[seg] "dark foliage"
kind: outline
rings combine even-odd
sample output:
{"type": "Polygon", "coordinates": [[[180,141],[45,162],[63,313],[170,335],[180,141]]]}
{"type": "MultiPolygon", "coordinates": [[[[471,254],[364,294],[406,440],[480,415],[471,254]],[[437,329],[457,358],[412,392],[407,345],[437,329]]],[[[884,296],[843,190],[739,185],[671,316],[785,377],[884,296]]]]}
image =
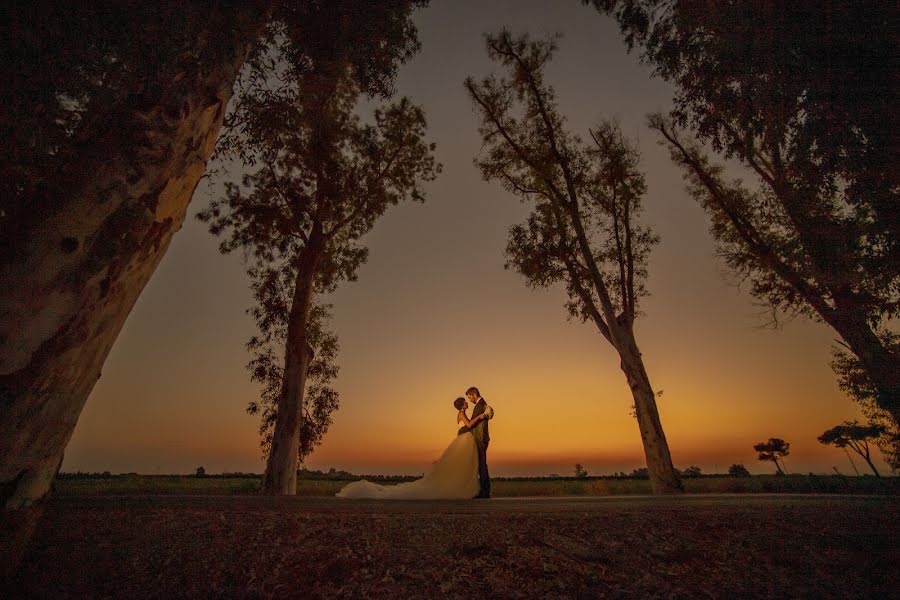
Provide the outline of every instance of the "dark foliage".
{"type": "Polygon", "coordinates": [[[341,281],[355,280],[358,268],[367,258],[367,249],[358,242],[390,206],[406,200],[424,201],[421,182],[433,180],[440,168],[433,158],[434,145],[426,143],[424,112],[405,98],[375,110],[370,124],[365,122],[354,112],[362,95],[388,96],[397,66],[419,47],[409,13],[422,2],[389,2],[378,6],[342,1],[283,5],[242,74],[237,101],[216,151],[225,166],[236,161],[248,171],[238,183],[225,181],[225,197],[215,199],[197,217],[209,225],[210,232],[223,238],[219,248],[225,254],[241,248],[248,263],[256,305],[249,310],[260,331],[246,345],[254,355],[248,366],[253,379],[263,386],[260,400],[249,403],[248,412],[261,415],[262,448],[268,454],[277,420],[277,406],[284,389],[284,351],[293,307],[303,300],[297,297],[301,278],[311,275],[314,301],[303,323],[305,342],[313,353],[302,403],[299,457],[301,462],[323,438],[339,399],[331,383],[337,375],[337,338],[326,328],[330,306],[314,300],[336,289],[341,281]]]}
{"type": "Polygon", "coordinates": [[[900,414],[900,358],[891,331],[900,310],[900,196],[898,94],[897,4],[885,0],[863,3],[844,0],[821,2],[670,2],[666,0],[592,0],[592,4],[618,21],[628,46],[675,87],[674,107],[666,117],[654,115],[650,122],[670,148],[673,160],[683,168],[691,191],[709,215],[720,253],[731,270],[750,283],[752,294],[770,307],[775,325],[780,315],[803,315],[827,323],[838,332],[857,360],[878,405],[897,421],[900,414]],[[722,172],[687,135],[749,169],[757,180],[752,185],[726,180],[722,172]]]}
{"type": "Polygon", "coordinates": [[[699,466],[690,466],[680,472],[680,475],[685,478],[697,478],[702,476],[702,472],[699,466]]]}
{"type": "MultiPolygon", "coordinates": [[[[835,346],[832,351],[833,357],[831,365],[838,378],[840,389],[858,403],[871,424],[883,428],[883,434],[874,439],[875,442],[892,471],[900,473],[900,427],[888,412],[880,407],[876,400],[876,390],[861,363],[854,355],[843,348],[835,346]]],[[[900,336],[887,332],[884,337],[886,344],[895,353],[900,352],[900,336]]]]}
{"type": "Polygon", "coordinates": [[[790,443],[778,438],[770,438],[768,441],[754,445],[754,450],[758,452],[758,460],[763,461],[770,461],[774,463],[777,470],[777,474],[784,475],[788,474],[786,468],[784,468],[783,457],[789,454],[790,443]]]}
{"type": "Polygon", "coordinates": [[[877,442],[886,432],[885,426],[873,423],[862,425],[855,421],[848,421],[827,430],[817,438],[820,443],[846,449],[848,447],[852,449],[863,458],[872,470],[876,477],[881,476],[872,462],[870,454],[869,440],[877,442]]]}
{"type": "Polygon", "coordinates": [[[55,2],[40,0],[33,2],[5,2],[0,10],[0,71],[4,89],[0,112],[0,131],[5,149],[0,156],[0,261],[7,252],[13,252],[31,226],[65,207],[57,195],[65,192],[66,181],[82,153],[93,149],[83,147],[84,141],[108,127],[108,122],[119,113],[145,111],[140,100],[156,88],[169,89],[168,98],[179,98],[179,85],[190,85],[185,74],[209,68],[210,51],[234,31],[238,12],[227,6],[210,10],[208,3],[190,0],[178,4],[178,11],[157,2],[117,2],[94,0],[79,2],[55,2]],[[204,30],[213,37],[208,44],[198,44],[197,35],[204,30]]]}
{"type": "Polygon", "coordinates": [[[751,475],[748,469],[742,464],[737,463],[731,465],[728,470],[728,475],[736,477],[750,477],[751,475]]]}

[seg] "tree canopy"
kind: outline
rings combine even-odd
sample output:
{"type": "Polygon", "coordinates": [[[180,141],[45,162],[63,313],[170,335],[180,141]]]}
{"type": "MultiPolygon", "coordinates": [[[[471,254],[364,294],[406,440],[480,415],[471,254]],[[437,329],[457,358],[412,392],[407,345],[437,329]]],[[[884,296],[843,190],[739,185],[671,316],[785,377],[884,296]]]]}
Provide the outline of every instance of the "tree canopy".
{"type": "Polygon", "coordinates": [[[869,440],[877,441],[885,432],[885,426],[880,424],[861,425],[856,421],[848,421],[827,430],[817,438],[819,442],[825,445],[833,445],[838,448],[851,448],[865,460],[876,476],[881,477],[871,459],[869,444],[869,440]]]}
{"type": "Polygon", "coordinates": [[[764,442],[754,445],[754,450],[758,452],[758,460],[763,461],[770,461],[775,464],[778,474],[786,474],[786,468],[783,470],[783,457],[789,454],[790,443],[780,438],[769,438],[768,442],[764,442]]]}
{"type": "Polygon", "coordinates": [[[674,108],[667,114],[650,118],[684,172],[691,191],[709,215],[720,255],[734,272],[750,283],[751,293],[771,306],[774,324],[781,315],[803,315],[827,323],[838,332],[875,391],[874,402],[900,423],[900,351],[891,327],[900,310],[900,226],[898,165],[898,88],[893,83],[897,67],[896,6],[891,2],[760,3],[735,0],[693,3],[658,0],[593,0],[593,5],[617,19],[630,49],[636,49],[657,75],[675,84],[674,108]],[[722,167],[707,159],[701,144],[746,167],[756,180],[751,184],[725,178],[722,167]]]}
{"type": "Polygon", "coordinates": [[[359,241],[389,207],[404,201],[424,201],[423,182],[433,180],[441,168],[433,157],[434,144],[426,143],[424,112],[405,98],[376,108],[367,122],[356,111],[362,96],[389,96],[397,66],[419,47],[409,13],[418,2],[389,2],[376,9],[353,2],[282,6],[241,77],[238,99],[217,150],[219,159],[236,161],[247,171],[238,182],[224,181],[225,193],[197,215],[221,240],[223,254],[242,249],[247,260],[256,304],[249,310],[260,331],[246,345],[254,355],[248,366],[254,380],[262,384],[261,400],[249,403],[248,412],[260,415],[263,452],[270,453],[279,421],[279,405],[293,376],[301,379],[298,458],[301,462],[321,440],[339,400],[331,384],[338,372],[336,361],[338,339],[326,328],[330,307],[317,299],[336,289],[340,282],[355,280],[358,267],[366,260],[367,250],[359,241]],[[303,343],[311,358],[303,375],[286,368],[293,345],[303,343]]]}

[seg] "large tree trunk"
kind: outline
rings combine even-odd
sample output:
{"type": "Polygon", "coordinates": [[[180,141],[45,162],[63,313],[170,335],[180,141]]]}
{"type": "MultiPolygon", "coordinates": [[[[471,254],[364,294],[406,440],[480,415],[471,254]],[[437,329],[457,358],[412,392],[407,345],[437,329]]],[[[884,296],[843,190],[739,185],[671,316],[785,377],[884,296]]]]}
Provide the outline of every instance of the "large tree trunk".
{"type": "MultiPolygon", "coordinates": [[[[307,325],[314,292],[314,281],[318,258],[316,251],[308,249],[304,256],[297,274],[288,325],[284,369],[281,393],[278,402],[273,436],[263,481],[262,493],[270,495],[296,495],[300,427],[307,374],[312,355],[307,338],[307,325]]],[[[314,243],[315,234],[311,237],[310,244],[314,243]]]]}
{"type": "MultiPolygon", "coordinates": [[[[190,200],[215,143],[236,76],[267,17],[262,3],[245,3],[236,8],[214,8],[204,29],[198,32],[196,47],[189,51],[179,72],[161,74],[158,81],[150,82],[106,120],[102,127],[80,133],[75,162],[49,177],[44,189],[54,190],[53,209],[39,216],[0,263],[0,482],[0,499],[6,512],[24,508],[45,496],[85,402],[99,377],[104,362],[133,305],[165,253],[175,232],[181,227],[190,200]]],[[[4,515],[7,523],[15,522],[15,515],[4,515]]]]}
{"type": "Polygon", "coordinates": [[[621,367],[626,377],[633,396],[635,410],[643,444],[650,482],[654,494],[676,494],[684,492],[682,483],[673,465],[665,435],[661,423],[656,403],[656,397],[651,385],[633,334],[630,330],[625,331],[620,329],[615,337],[621,361],[621,367]]]}
{"type": "Polygon", "coordinates": [[[860,362],[876,391],[876,404],[891,415],[896,425],[900,427],[900,358],[890,351],[875,334],[864,316],[865,312],[850,299],[840,298],[836,300],[836,310],[822,316],[845,341],[860,362]]]}

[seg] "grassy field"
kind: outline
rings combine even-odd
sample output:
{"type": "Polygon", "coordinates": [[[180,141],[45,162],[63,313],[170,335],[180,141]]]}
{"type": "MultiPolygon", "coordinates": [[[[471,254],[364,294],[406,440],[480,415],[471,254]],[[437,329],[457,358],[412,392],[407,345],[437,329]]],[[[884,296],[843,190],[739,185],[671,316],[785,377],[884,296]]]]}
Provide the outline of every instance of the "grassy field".
{"type": "MultiPolygon", "coordinates": [[[[232,495],[253,494],[259,491],[261,479],[252,477],[228,477],[212,476],[202,477],[171,475],[137,475],[132,474],[93,478],[59,478],[54,485],[54,495],[67,496],[125,494],[232,495]]],[[[683,480],[687,493],[834,493],[900,495],[900,478],[890,478],[801,475],[779,476],[762,475],[750,477],[728,477],[710,476],[683,480]]],[[[545,479],[493,479],[492,492],[495,497],[643,495],[651,493],[649,481],[638,479],[614,478],[549,478],[545,479]]],[[[298,484],[298,496],[332,496],[350,480],[321,479],[301,479],[298,484]]],[[[387,483],[397,483],[396,478],[387,483]]]]}

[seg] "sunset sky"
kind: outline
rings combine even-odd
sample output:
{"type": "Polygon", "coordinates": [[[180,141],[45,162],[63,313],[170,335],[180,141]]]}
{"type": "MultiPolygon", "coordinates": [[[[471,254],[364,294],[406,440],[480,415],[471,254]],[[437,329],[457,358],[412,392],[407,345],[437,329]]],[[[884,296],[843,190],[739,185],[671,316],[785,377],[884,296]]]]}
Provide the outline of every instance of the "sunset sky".
{"type": "MultiPolygon", "coordinates": [[[[400,71],[398,91],[424,107],[444,173],[427,187],[427,204],[402,206],[389,211],[366,240],[371,253],[356,282],[344,284],[334,296],[334,328],[340,339],[340,407],[323,444],[306,463],[309,468],[338,468],[360,473],[423,473],[456,433],[453,399],[475,384],[495,409],[488,460],[492,475],[571,474],[576,461],[594,475],[645,466],[636,422],[629,414],[631,398],[615,352],[591,325],[566,321],[564,289],[529,291],[522,277],[503,268],[507,228],[523,219],[528,209],[496,184],[483,182],[472,162],[480,147],[476,116],[461,84],[467,75],[482,76],[495,69],[485,55],[482,34],[504,27],[537,35],[561,32],[560,49],[548,74],[570,128],[582,134],[600,117],[619,117],[624,132],[639,142],[648,186],[645,219],[663,239],[650,258],[649,291],[636,332],[653,388],[664,391],[658,406],[676,467],[698,465],[706,472],[725,472],[730,464],[741,461],[754,473],[773,472],[773,465],[757,462],[752,445],[779,436],[793,444],[785,464],[790,472],[854,472],[843,451],[820,445],[815,437],[841,421],[861,417],[858,408],[840,392],[828,364],[834,333],[825,326],[796,319],[779,331],[763,328],[768,316],[717,262],[704,213],[685,191],[681,175],[646,124],[646,114],[668,108],[672,90],[628,53],[613,22],[577,1],[432,1],[432,6],[415,15],[423,50],[400,71]]],[[[194,216],[218,190],[203,181],[195,194],[187,221],[137,303],[109,357],[66,451],[63,470],[163,473],[242,471],[262,472],[257,417],[245,414],[246,405],[259,394],[244,368],[249,358],[243,346],[255,327],[244,311],[250,304],[249,283],[239,256],[220,256],[217,241],[194,216]]]]}

